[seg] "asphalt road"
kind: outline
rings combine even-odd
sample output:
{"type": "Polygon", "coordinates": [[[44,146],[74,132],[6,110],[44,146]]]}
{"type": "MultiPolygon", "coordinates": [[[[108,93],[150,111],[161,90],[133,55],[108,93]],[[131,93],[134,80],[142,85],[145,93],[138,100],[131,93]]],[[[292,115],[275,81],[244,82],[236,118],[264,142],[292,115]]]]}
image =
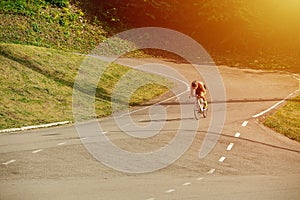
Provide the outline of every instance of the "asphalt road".
{"type": "MultiPolygon", "coordinates": [[[[5,134],[0,135],[0,199],[135,199],[148,200],[171,199],[291,199],[300,199],[300,144],[285,137],[261,125],[259,118],[254,116],[266,110],[295,91],[299,88],[299,81],[292,75],[276,72],[271,73],[260,71],[236,69],[220,66],[219,71],[223,80],[226,93],[226,102],[212,101],[208,94],[210,108],[214,105],[225,103],[226,116],[222,132],[218,133],[208,131],[213,120],[211,116],[216,116],[225,110],[210,110],[208,118],[200,120],[197,129],[193,129],[196,122],[193,118],[192,103],[187,97],[189,93],[184,93],[177,98],[173,98],[161,103],[161,107],[153,111],[154,117],[150,117],[149,110],[153,109],[150,104],[173,96],[168,94],[159,98],[140,108],[132,108],[131,118],[138,127],[146,127],[152,125],[147,131],[154,131],[155,135],[143,138],[132,137],[124,132],[116,122],[114,118],[106,118],[99,121],[102,127],[101,138],[92,134],[95,122],[90,122],[82,125],[85,129],[84,137],[78,134],[74,125],[67,125],[59,127],[5,134]],[[136,160],[130,161],[127,172],[115,169],[105,162],[117,163],[116,168],[129,164],[127,160],[103,149],[98,154],[92,155],[83,143],[90,147],[103,143],[104,135],[116,146],[125,151],[145,155],[150,152],[154,152],[170,144],[177,136],[178,132],[182,133],[180,137],[182,141],[191,139],[191,134],[195,133],[190,144],[178,158],[171,162],[167,159],[169,155],[153,157],[154,160],[138,162],[139,166],[134,165],[136,160]],[[210,137],[219,136],[214,148],[203,158],[199,158],[199,151],[206,137],[210,137]],[[160,169],[145,173],[133,173],[140,169],[161,166],[165,166],[160,169]],[[100,162],[96,156],[103,153],[111,153],[108,161],[100,162]]],[[[123,59],[118,62],[132,66],[153,62],[158,62],[174,68],[190,82],[200,76],[190,64],[161,61],[152,59],[136,60],[123,59]]],[[[127,129],[131,134],[146,133],[142,131],[134,132],[136,127],[129,124],[127,129]]],[[[181,146],[174,150],[174,155],[181,146]]]]}

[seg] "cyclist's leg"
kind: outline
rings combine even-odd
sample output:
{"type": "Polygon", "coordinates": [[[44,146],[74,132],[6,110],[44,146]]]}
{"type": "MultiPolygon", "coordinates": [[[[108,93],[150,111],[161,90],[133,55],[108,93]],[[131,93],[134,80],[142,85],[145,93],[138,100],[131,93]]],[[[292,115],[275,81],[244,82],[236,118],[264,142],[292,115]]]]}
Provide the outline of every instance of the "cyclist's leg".
{"type": "Polygon", "coordinates": [[[200,104],[200,99],[197,95],[195,102],[196,100],[196,106],[198,110],[199,113],[201,111],[200,104]]]}
{"type": "Polygon", "coordinates": [[[204,102],[204,108],[207,108],[208,104],[206,99],[205,94],[206,93],[202,92],[201,91],[200,98],[202,98],[204,102]]]}

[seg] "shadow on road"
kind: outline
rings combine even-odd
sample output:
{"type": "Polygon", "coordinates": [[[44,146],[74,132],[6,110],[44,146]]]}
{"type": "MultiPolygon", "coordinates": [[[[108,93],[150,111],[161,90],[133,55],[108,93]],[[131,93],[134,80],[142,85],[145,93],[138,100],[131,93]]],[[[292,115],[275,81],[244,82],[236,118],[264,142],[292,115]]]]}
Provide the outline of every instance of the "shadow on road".
{"type": "MultiPolygon", "coordinates": [[[[216,132],[208,132],[199,130],[198,129],[197,134],[206,134],[206,133],[210,134],[224,136],[222,137],[235,138],[233,139],[244,141],[261,145],[282,150],[298,153],[300,153],[300,150],[297,150],[288,148],[275,145],[259,141],[249,139],[240,137],[238,138],[235,137],[231,135],[215,133],[216,132]]],[[[175,132],[181,131],[188,132],[193,132],[196,130],[182,129],[183,130],[177,129],[167,129],[161,131],[162,135],[165,131],[166,133],[175,132]]],[[[120,130],[121,131],[110,131],[110,133],[124,133],[124,132],[120,130]]],[[[149,132],[147,131],[151,132],[156,131],[158,130],[144,130],[142,131],[149,132]]],[[[139,131],[131,130],[130,132],[141,132],[139,131]]],[[[170,119],[173,120],[182,120],[180,119],[170,119]]],[[[186,120],[188,120],[187,118],[186,120]]]]}
{"type": "MultiPolygon", "coordinates": [[[[264,99],[260,98],[258,99],[231,99],[224,101],[208,101],[209,104],[226,103],[243,103],[260,102],[270,102],[274,101],[275,102],[283,100],[283,98],[268,98],[264,99]]],[[[164,102],[155,104],[156,105],[187,105],[194,104],[194,102],[193,101],[189,102],[185,102],[167,101],[169,102],[164,102]]],[[[299,102],[300,102],[300,100],[298,99],[287,99],[284,101],[299,102]]],[[[155,105],[153,104],[146,104],[148,103],[144,104],[136,107],[142,107],[155,105]]]]}
{"type": "Polygon", "coordinates": [[[145,120],[141,120],[138,122],[159,122],[163,121],[166,122],[177,121],[190,120],[194,120],[194,118],[175,118],[171,119],[159,119],[145,120]]]}

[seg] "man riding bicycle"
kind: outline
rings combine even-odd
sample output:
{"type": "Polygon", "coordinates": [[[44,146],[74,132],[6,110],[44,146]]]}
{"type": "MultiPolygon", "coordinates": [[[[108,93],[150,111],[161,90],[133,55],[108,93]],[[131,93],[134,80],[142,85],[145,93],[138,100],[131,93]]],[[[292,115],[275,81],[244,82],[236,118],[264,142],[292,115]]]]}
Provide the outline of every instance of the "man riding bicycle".
{"type": "Polygon", "coordinates": [[[196,80],[191,83],[190,97],[191,96],[195,96],[199,99],[200,98],[202,98],[204,102],[204,108],[207,108],[208,103],[207,103],[205,95],[206,95],[206,87],[204,83],[200,81],[196,81],[196,80]]]}

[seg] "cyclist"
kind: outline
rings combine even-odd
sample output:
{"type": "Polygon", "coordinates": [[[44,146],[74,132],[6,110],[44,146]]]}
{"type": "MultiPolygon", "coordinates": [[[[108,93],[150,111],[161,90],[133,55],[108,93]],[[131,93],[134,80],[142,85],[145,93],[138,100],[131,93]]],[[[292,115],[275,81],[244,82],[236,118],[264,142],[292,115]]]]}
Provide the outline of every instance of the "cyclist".
{"type": "Polygon", "coordinates": [[[206,92],[206,87],[204,83],[203,82],[194,80],[191,84],[190,96],[197,96],[197,98],[202,98],[204,101],[204,108],[207,108],[208,104],[206,100],[206,96],[205,98],[206,92]]]}

